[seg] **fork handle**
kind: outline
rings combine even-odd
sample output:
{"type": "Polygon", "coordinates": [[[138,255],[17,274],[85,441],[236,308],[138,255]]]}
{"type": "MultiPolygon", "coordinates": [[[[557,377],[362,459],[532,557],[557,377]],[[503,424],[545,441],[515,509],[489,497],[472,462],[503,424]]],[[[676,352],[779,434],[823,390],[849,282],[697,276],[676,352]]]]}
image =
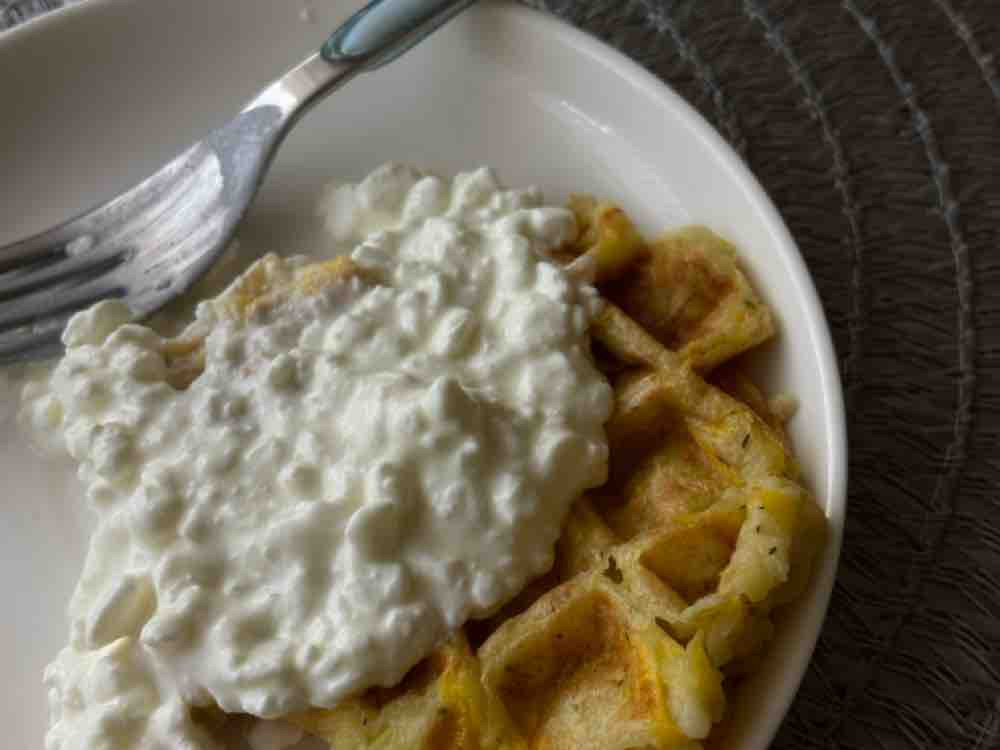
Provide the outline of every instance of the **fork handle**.
{"type": "Polygon", "coordinates": [[[332,33],[319,51],[267,87],[243,108],[241,116],[222,130],[246,129],[239,121],[248,117],[257,118],[264,112],[278,113],[277,119],[267,115],[268,124],[258,138],[269,143],[264,149],[272,152],[295,122],[314,104],[357,75],[384,65],[397,58],[477,0],[374,0],[353,15],[332,33]]]}
{"type": "Polygon", "coordinates": [[[331,63],[355,62],[370,70],[390,62],[404,53],[463,10],[473,4],[476,0],[373,0],[334,31],[321,49],[321,57],[331,63]]]}

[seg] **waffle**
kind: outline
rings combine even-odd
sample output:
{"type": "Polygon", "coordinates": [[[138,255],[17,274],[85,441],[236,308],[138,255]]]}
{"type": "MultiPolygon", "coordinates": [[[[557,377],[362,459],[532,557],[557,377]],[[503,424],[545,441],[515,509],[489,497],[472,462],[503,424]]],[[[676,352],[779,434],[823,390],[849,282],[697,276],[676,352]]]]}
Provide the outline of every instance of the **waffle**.
{"type": "Polygon", "coordinates": [[[733,246],[705,227],[692,226],[668,233],[649,243],[644,243],[620,209],[585,196],[574,196],[569,203],[581,227],[580,242],[587,254],[597,258],[597,278],[605,295],[614,301],[625,313],[697,371],[706,372],[770,338],[775,333],[771,312],[756,293],[739,267],[737,252],[733,246]]]}
{"type": "MultiPolygon", "coordinates": [[[[607,426],[611,451],[608,483],[579,499],[567,520],[551,570],[490,618],[468,623],[392,688],[374,688],[331,709],[317,709],[284,718],[337,748],[474,750],[539,749],[698,748],[725,715],[728,685],[755,665],[773,632],[772,611],[802,593],[824,536],[824,517],[804,487],[781,420],[735,359],[774,334],[773,316],[740,270],[734,249],[707,229],[691,226],[646,243],[620,208],[577,196],[570,202],[581,230],[576,243],[560,251],[560,258],[591,273],[608,302],[592,326],[595,357],[615,389],[615,410],[607,426]]],[[[213,304],[218,315],[241,320],[264,308],[356,276],[359,270],[346,260],[295,268],[268,255],[213,304]]],[[[198,374],[203,335],[195,327],[170,343],[171,372],[180,386],[198,374]]]]}
{"type": "Polygon", "coordinates": [[[503,713],[503,707],[484,687],[481,680],[480,663],[471,649],[464,633],[460,631],[407,674],[400,684],[391,688],[375,688],[343,703],[333,710],[314,710],[287,717],[287,721],[339,748],[460,748],[467,750],[478,748],[526,748],[525,744],[516,735],[503,713]]]}

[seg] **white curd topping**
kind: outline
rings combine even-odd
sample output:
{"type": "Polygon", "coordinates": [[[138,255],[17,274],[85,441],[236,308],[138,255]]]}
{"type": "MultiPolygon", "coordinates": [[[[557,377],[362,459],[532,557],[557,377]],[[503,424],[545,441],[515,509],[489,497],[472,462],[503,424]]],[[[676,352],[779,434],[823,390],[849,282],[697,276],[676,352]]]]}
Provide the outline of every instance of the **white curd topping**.
{"type": "MultiPolygon", "coordinates": [[[[542,205],[537,191],[503,191],[485,168],[447,181],[387,165],[359,184],[329,190],[322,201],[334,254],[348,250],[363,274],[240,321],[226,317],[218,300],[200,304],[192,330],[206,333],[204,372],[184,391],[167,384],[162,337],[147,328],[127,323],[121,304],[107,301],[73,318],[65,334],[67,351],[45,387],[29,389],[25,409],[39,430],[63,435],[99,521],[71,607],[71,641],[45,673],[53,711],[48,750],[200,750],[213,746],[188,718],[188,706],[216,703],[225,710],[269,717],[336,702],[367,687],[392,684],[467,618],[488,615],[551,565],[553,548],[570,505],[583,489],[603,482],[608,458],[603,426],[611,407],[611,391],[590,360],[587,326],[599,302],[592,288],[580,285],[543,256],[575,234],[570,212],[542,205]]],[[[275,272],[288,274],[304,260],[268,259],[275,272]]]]}

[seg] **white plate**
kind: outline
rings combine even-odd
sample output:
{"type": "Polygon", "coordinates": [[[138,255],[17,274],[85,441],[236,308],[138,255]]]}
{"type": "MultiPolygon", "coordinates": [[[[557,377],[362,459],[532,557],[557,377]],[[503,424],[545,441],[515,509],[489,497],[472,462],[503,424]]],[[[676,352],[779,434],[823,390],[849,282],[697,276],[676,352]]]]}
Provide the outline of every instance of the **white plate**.
{"type": "MultiPolygon", "coordinates": [[[[790,703],[814,646],[832,588],[845,510],[846,440],[840,384],[826,321],[800,255],[769,199],[735,154],[682,99],[622,55],[554,20],[516,6],[487,4],[460,18],[399,63],[354,82],[310,113],[284,147],[241,235],[251,247],[297,249],[315,241],[312,207],[317,188],[330,178],[355,179],[385,160],[407,161],[445,173],[484,163],[494,165],[508,184],[539,184],[554,200],[581,189],[617,199],[650,231],[686,221],[704,222],[739,243],[758,288],[779,312],[782,335],[760,360],[769,390],[794,392],[802,405],[790,428],[806,473],[829,518],[832,534],[810,594],[785,620],[764,668],[739,697],[733,748],[765,748],[790,703]]],[[[359,3],[299,0],[93,0],[47,16],[0,36],[0,85],[0,244],[46,227],[129,185],[228,116],[261,85],[320,44],[326,34],[359,3]]],[[[72,475],[33,455],[11,419],[17,394],[0,379],[0,580],[7,603],[0,627],[4,679],[0,689],[0,720],[9,748],[41,748],[47,718],[40,671],[67,637],[63,610],[82,561],[86,527],[72,475]]]]}

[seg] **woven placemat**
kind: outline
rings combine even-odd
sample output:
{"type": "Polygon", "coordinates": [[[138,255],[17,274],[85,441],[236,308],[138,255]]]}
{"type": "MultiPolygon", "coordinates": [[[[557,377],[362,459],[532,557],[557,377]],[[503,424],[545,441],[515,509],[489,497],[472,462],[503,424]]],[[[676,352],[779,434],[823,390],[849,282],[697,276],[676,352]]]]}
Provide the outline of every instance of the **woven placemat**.
{"type": "MultiPolygon", "coordinates": [[[[801,691],[776,740],[774,748],[1000,748],[1000,253],[1000,179],[1000,79],[992,53],[1000,48],[1000,3],[990,0],[536,0],[536,4],[607,40],[669,83],[706,116],[746,159],[784,215],[815,277],[835,335],[845,382],[851,440],[849,512],[842,563],[827,623],[801,691]]],[[[0,28],[61,3],[47,0],[0,1],[0,28]]]]}

